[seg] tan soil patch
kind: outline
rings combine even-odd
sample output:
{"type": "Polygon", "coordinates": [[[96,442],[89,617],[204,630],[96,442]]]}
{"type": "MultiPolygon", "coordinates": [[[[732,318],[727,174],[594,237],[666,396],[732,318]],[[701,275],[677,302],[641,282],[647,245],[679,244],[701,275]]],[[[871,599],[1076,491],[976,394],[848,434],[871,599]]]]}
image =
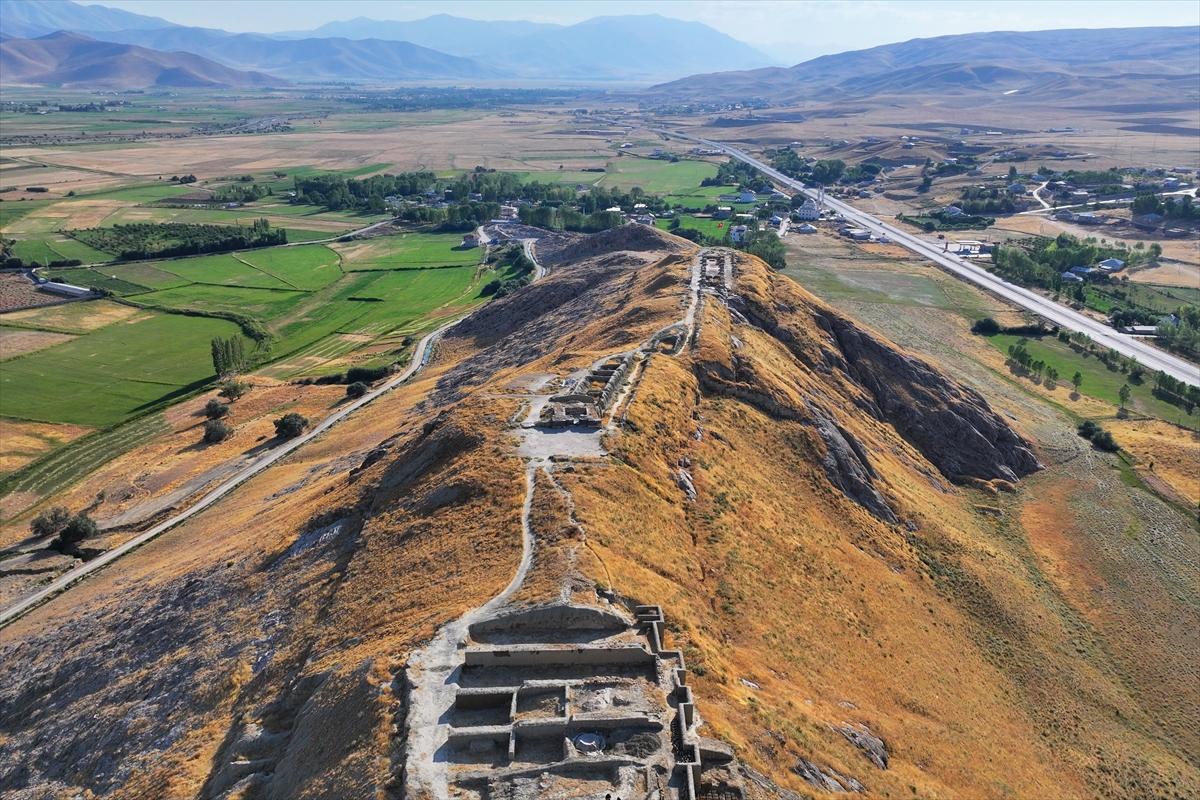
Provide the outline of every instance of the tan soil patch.
{"type": "Polygon", "coordinates": [[[0,273],[0,311],[23,308],[32,305],[50,302],[54,297],[38,291],[34,285],[22,275],[14,273],[0,273]]]}
{"type": "Polygon", "coordinates": [[[1130,271],[1129,276],[1130,281],[1169,286],[1192,288],[1200,287],[1200,268],[1194,265],[1177,262],[1168,262],[1152,268],[1130,271]]]}
{"type": "Polygon", "coordinates": [[[105,300],[97,300],[7,313],[0,317],[0,321],[9,322],[18,322],[25,325],[72,331],[83,333],[129,318],[142,312],[138,309],[105,300]]]}
{"type": "Polygon", "coordinates": [[[99,226],[103,220],[115,211],[121,208],[128,207],[129,203],[117,200],[94,200],[71,203],[69,209],[69,225],[63,226],[72,229],[79,229],[99,226]]]}
{"type": "MultiPolygon", "coordinates": [[[[0,472],[6,473],[18,469],[53,449],[76,439],[93,430],[85,426],[52,424],[0,418],[0,472]]],[[[8,505],[5,501],[0,506],[8,505]]]]}
{"type": "Polygon", "coordinates": [[[11,330],[0,330],[0,359],[4,359],[25,353],[32,352],[64,342],[74,338],[70,335],[41,331],[11,330]]]}

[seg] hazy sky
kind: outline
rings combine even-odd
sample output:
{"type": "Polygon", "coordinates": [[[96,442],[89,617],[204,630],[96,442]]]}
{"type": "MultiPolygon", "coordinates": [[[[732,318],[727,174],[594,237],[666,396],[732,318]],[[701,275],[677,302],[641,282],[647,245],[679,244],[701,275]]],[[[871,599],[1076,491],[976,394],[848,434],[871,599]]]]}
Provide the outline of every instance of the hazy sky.
{"type": "Polygon", "coordinates": [[[363,16],[375,19],[412,20],[440,13],[485,20],[517,19],[569,24],[596,16],[655,13],[670,17],[701,22],[758,47],[782,63],[793,63],[818,55],[925,37],[981,31],[1152,26],[1200,25],[1200,3],[1195,0],[894,0],[574,0],[304,0],[106,0],[99,4],[159,17],[181,24],[241,32],[270,32],[313,29],[326,22],[363,16]]]}

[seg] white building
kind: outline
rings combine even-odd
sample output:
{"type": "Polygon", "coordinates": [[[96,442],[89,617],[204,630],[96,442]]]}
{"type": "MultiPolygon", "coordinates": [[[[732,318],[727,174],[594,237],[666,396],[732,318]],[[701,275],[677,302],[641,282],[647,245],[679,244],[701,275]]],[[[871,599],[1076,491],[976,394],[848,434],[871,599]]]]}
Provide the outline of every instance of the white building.
{"type": "Polygon", "coordinates": [[[811,199],[807,199],[796,212],[798,219],[808,221],[814,221],[820,219],[820,207],[811,199]]]}

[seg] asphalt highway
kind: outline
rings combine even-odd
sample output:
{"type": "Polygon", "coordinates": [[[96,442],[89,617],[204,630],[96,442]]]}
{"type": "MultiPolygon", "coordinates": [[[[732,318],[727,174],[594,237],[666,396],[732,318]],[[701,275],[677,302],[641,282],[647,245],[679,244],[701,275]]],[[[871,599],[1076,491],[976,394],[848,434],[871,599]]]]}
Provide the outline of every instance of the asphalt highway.
{"type": "MultiPolygon", "coordinates": [[[[1200,367],[1157,348],[1138,338],[1122,334],[1108,325],[1072,310],[1024,288],[1003,280],[977,265],[952,253],[943,252],[938,246],[902,229],[898,228],[844,202],[827,197],[823,200],[826,206],[844,216],[847,222],[870,231],[877,236],[886,235],[890,240],[931,261],[950,272],[1018,305],[1035,312],[1054,324],[1070,330],[1087,334],[1096,343],[1114,350],[1128,357],[1134,357],[1149,370],[1164,372],[1179,380],[1200,386],[1200,367]]],[[[721,143],[667,130],[661,132],[716,149],[755,167],[779,183],[815,199],[816,192],[738,149],[721,143]]]]}

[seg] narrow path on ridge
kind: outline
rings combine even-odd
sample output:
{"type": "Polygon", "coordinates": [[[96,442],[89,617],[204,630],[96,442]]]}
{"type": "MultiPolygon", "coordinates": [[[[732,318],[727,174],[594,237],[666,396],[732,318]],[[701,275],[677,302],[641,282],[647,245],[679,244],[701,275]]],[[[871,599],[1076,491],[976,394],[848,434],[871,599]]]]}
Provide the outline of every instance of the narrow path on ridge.
{"type": "MultiPolygon", "coordinates": [[[[468,640],[471,626],[489,618],[502,609],[523,585],[532,565],[537,541],[530,520],[538,470],[542,469],[558,491],[564,495],[574,521],[573,496],[551,476],[553,457],[572,453],[539,453],[529,456],[525,471],[526,491],[522,509],[523,552],[516,574],[504,590],[485,603],[442,627],[428,644],[411,655],[406,668],[409,684],[407,719],[408,737],[405,750],[405,796],[422,796],[440,800],[449,800],[449,771],[441,750],[447,744],[447,726],[443,721],[456,696],[458,677],[464,662],[463,649],[468,640]]],[[[687,308],[682,319],[663,327],[634,351],[624,351],[631,355],[646,350],[664,333],[676,328],[683,328],[675,355],[680,355],[694,336],[700,294],[702,254],[706,251],[701,248],[691,265],[687,308]]],[[[555,435],[578,446],[578,437],[598,437],[614,430],[618,411],[632,394],[635,378],[631,372],[628,386],[612,400],[609,424],[586,434],[563,430],[555,435]]],[[[522,428],[533,424],[549,395],[532,395],[522,428]]],[[[539,279],[546,270],[533,259],[533,239],[522,239],[526,254],[534,261],[539,279]]],[[[529,427],[531,434],[541,433],[529,427]]]]}

